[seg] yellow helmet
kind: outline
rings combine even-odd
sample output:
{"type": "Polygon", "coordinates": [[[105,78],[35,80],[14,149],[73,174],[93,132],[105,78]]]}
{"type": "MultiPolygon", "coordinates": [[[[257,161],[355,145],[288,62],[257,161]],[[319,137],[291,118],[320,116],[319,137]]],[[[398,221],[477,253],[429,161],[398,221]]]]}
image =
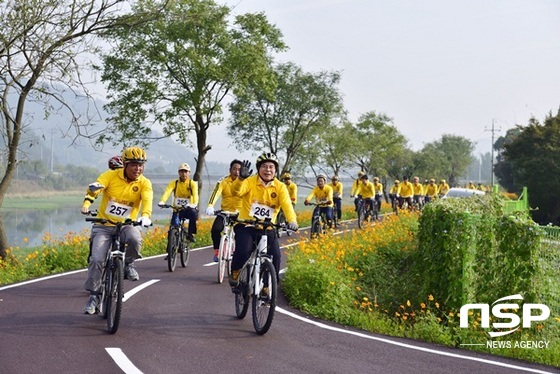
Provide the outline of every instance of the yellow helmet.
{"type": "Polygon", "coordinates": [[[145,150],[139,147],[129,147],[125,149],[124,150],[122,154],[123,163],[125,164],[131,162],[135,162],[143,164],[143,163],[147,162],[147,156],[145,150]]]}
{"type": "Polygon", "coordinates": [[[339,179],[340,178],[336,175],[333,175],[331,179],[332,181],[336,181],[334,180],[338,181],[339,179]]]}
{"type": "Polygon", "coordinates": [[[398,184],[401,182],[397,179],[395,179],[394,182],[394,184],[398,184]]]}
{"type": "Polygon", "coordinates": [[[282,179],[292,179],[292,178],[291,174],[286,172],[283,176],[282,179]]]}
{"type": "Polygon", "coordinates": [[[445,179],[441,179],[440,182],[441,183],[446,183],[445,179]]]}
{"type": "Polygon", "coordinates": [[[379,178],[378,177],[374,177],[373,180],[375,181],[379,181],[379,178]]]}
{"type": "Polygon", "coordinates": [[[359,177],[363,176],[365,173],[363,171],[359,171],[358,174],[359,177]]]}

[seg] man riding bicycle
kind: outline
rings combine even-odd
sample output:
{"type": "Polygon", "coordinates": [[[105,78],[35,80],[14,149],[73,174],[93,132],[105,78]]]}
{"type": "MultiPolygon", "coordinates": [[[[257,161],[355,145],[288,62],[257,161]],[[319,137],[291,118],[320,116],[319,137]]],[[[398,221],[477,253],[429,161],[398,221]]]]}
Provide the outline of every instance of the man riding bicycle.
{"type": "MultiPolygon", "coordinates": [[[[238,177],[242,165],[242,161],[235,159],[230,164],[229,175],[219,180],[216,185],[210,197],[206,210],[206,214],[210,216],[214,216],[214,205],[221,195],[221,210],[231,212],[235,212],[241,209],[242,202],[240,198],[233,195],[232,188],[232,184],[238,177]]],[[[211,234],[214,251],[213,261],[218,263],[219,246],[220,244],[221,234],[224,228],[225,220],[223,216],[218,215],[214,220],[211,230],[211,234]]]]}
{"type": "MultiPolygon", "coordinates": [[[[115,222],[123,222],[127,219],[136,219],[141,207],[141,216],[139,220],[145,228],[151,225],[150,217],[152,212],[153,192],[151,181],[143,175],[144,166],[147,159],[146,152],[140,147],[129,147],[124,150],[122,156],[123,168],[105,171],[97,178],[96,182],[89,185],[81,210],[81,214],[90,214],[89,208],[98,196],[102,193],[102,197],[97,216],[115,222]]],[[[86,280],[84,288],[91,293],[84,310],[85,314],[94,314],[99,304],[99,299],[102,273],[107,253],[110,249],[112,243],[111,236],[114,230],[114,225],[110,222],[103,224],[93,224],[90,240],[91,250],[86,280]]],[[[125,265],[125,275],[127,279],[134,281],[138,280],[139,276],[133,264],[136,259],[141,257],[142,234],[139,228],[132,226],[123,226],[120,237],[126,242],[125,265]]]]}
{"type": "Polygon", "coordinates": [[[283,177],[283,181],[286,185],[293,205],[295,206],[297,203],[297,192],[298,188],[296,184],[293,182],[292,177],[290,173],[284,173],[283,177]]]}
{"type": "Polygon", "coordinates": [[[437,198],[438,194],[438,187],[436,183],[435,184],[435,179],[431,178],[428,183],[424,188],[425,198],[425,203],[428,203],[435,200],[437,198]]]}
{"type": "Polygon", "coordinates": [[[403,181],[399,185],[397,193],[397,197],[399,200],[399,208],[403,208],[402,207],[405,201],[407,202],[409,208],[412,208],[413,199],[414,191],[412,184],[407,176],[403,176],[403,181]]]}
{"type": "Polygon", "coordinates": [[[377,210],[380,211],[381,209],[382,200],[383,194],[383,186],[380,182],[378,177],[374,177],[373,179],[373,183],[375,192],[375,201],[377,205],[377,210]]]}
{"type": "Polygon", "coordinates": [[[342,215],[342,206],[343,188],[343,184],[339,181],[339,177],[337,175],[333,175],[331,179],[331,183],[329,185],[332,189],[333,190],[333,194],[334,206],[336,211],[335,214],[337,215],[337,219],[341,221],[342,215]]]}
{"type": "Polygon", "coordinates": [[[417,204],[417,205],[420,210],[423,206],[424,202],[424,188],[422,184],[420,183],[419,179],[420,178],[415,176],[412,183],[413,187],[413,202],[417,204]]]}
{"type": "MultiPolygon", "coordinates": [[[[279,165],[277,157],[271,153],[264,153],[257,158],[256,163],[257,174],[252,175],[251,164],[248,160],[243,161],[239,176],[232,184],[232,194],[242,199],[242,204],[238,219],[242,220],[263,219],[270,219],[275,223],[278,212],[282,209],[288,222],[287,228],[294,231],[298,230],[297,218],[286,185],[275,177],[279,165]]],[[[232,273],[229,279],[230,286],[234,287],[238,286],[238,278],[241,269],[250,256],[254,240],[259,240],[262,234],[258,228],[244,223],[239,223],[234,226],[235,238],[235,249],[231,265],[232,273]]],[[[272,261],[278,275],[280,268],[280,260],[281,252],[275,230],[271,229],[267,231],[268,254],[272,256],[272,261]]]]}
{"type": "Polygon", "coordinates": [[[194,242],[197,229],[196,222],[198,218],[198,211],[197,206],[199,198],[198,193],[198,184],[190,179],[190,174],[191,168],[186,162],[179,165],[178,172],[180,178],[170,181],[160,199],[158,206],[164,206],[166,201],[172,192],[174,196],[173,203],[174,206],[190,206],[194,209],[190,209],[178,211],[173,211],[170,224],[172,226],[179,226],[180,220],[184,218],[189,220],[187,240],[194,242]]]}
{"type": "Polygon", "coordinates": [[[361,177],[366,174],[362,171],[360,171],[359,170],[357,179],[353,182],[351,189],[351,193],[350,197],[355,199],[354,200],[355,209],[356,213],[358,209],[358,202],[359,200],[357,196],[357,191],[361,183],[361,177]]]}
{"type": "Polygon", "coordinates": [[[360,184],[356,192],[357,195],[362,197],[363,201],[364,200],[366,211],[368,208],[373,209],[374,200],[375,192],[375,187],[373,183],[368,180],[368,176],[365,174],[360,177],[360,184]]]}
{"type": "Polygon", "coordinates": [[[332,187],[326,184],[326,174],[319,173],[316,178],[317,185],[311,192],[304,202],[305,205],[309,205],[309,202],[314,196],[315,198],[320,210],[320,214],[325,214],[329,228],[332,228],[333,201],[333,192],[332,187]]]}

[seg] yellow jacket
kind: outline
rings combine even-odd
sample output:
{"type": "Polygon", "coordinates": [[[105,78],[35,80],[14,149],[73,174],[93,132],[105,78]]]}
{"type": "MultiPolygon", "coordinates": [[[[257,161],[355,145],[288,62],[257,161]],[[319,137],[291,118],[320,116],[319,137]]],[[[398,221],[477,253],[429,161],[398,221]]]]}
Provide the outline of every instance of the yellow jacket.
{"type": "Polygon", "coordinates": [[[317,186],[314,188],[306,199],[308,201],[310,201],[314,196],[317,204],[323,204],[329,200],[330,204],[325,204],[325,206],[330,206],[331,208],[334,204],[333,203],[333,191],[332,187],[326,184],[321,188],[317,186]]]}
{"type": "Polygon", "coordinates": [[[99,175],[96,182],[105,187],[94,192],[87,190],[83,205],[84,208],[89,208],[97,197],[102,193],[102,198],[98,210],[98,217],[107,219],[118,222],[122,222],[128,218],[136,220],[141,207],[141,216],[150,218],[152,211],[153,195],[152,182],[142,174],[136,181],[127,181],[124,175],[124,169],[117,169],[115,170],[108,170],[99,175]]]}
{"type": "Polygon", "coordinates": [[[368,198],[369,199],[374,197],[375,193],[375,187],[373,183],[368,181],[365,185],[362,183],[360,183],[357,189],[356,194],[357,195],[361,195],[364,199],[368,198]]]}
{"type": "Polygon", "coordinates": [[[293,204],[296,204],[297,202],[297,190],[298,188],[296,184],[292,181],[289,185],[287,183],[286,186],[287,187],[290,197],[290,198],[293,204]]]}
{"type": "MultiPolygon", "coordinates": [[[[160,200],[161,201],[165,202],[173,191],[174,195],[174,200],[173,205],[178,205],[178,199],[188,199],[190,204],[197,205],[199,201],[198,188],[198,183],[189,179],[184,182],[183,183],[180,179],[176,179],[169,182],[160,200]]],[[[180,204],[184,204],[182,201],[180,204]]]]}
{"type": "Polygon", "coordinates": [[[339,180],[338,182],[335,186],[332,182],[329,184],[328,185],[332,188],[333,192],[333,197],[336,198],[342,198],[343,196],[343,185],[339,180]]]}
{"type": "Polygon", "coordinates": [[[238,177],[232,184],[232,192],[234,196],[239,196],[242,200],[242,204],[238,219],[247,220],[252,219],[251,213],[251,209],[258,205],[269,207],[272,211],[271,217],[273,222],[276,222],[276,217],[281,207],[285,215],[287,222],[297,222],[297,218],[286,185],[282,182],[275,178],[270,182],[265,184],[257,174],[249,177],[242,181],[238,177]]]}
{"type": "Polygon", "coordinates": [[[221,205],[221,209],[227,211],[233,212],[240,211],[242,205],[242,201],[239,197],[234,195],[232,191],[232,185],[234,180],[232,179],[231,175],[228,175],[218,181],[211,195],[208,204],[209,207],[215,206],[214,205],[220,196],[222,196],[221,205]]]}

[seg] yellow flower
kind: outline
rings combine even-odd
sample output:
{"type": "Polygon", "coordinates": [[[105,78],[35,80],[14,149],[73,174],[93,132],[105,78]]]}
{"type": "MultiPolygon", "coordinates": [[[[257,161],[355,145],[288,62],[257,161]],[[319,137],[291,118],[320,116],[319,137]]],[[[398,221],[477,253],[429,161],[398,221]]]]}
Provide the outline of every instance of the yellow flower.
{"type": "Polygon", "coordinates": [[[437,301],[435,304],[436,308],[439,308],[439,304],[437,301]]]}
{"type": "Polygon", "coordinates": [[[434,299],[433,295],[430,294],[428,297],[428,300],[433,301],[434,299]]]}
{"type": "Polygon", "coordinates": [[[420,305],[422,309],[426,308],[426,304],[422,302],[420,305]]]}
{"type": "Polygon", "coordinates": [[[408,299],[406,303],[409,308],[411,305],[411,303],[408,299]]]}

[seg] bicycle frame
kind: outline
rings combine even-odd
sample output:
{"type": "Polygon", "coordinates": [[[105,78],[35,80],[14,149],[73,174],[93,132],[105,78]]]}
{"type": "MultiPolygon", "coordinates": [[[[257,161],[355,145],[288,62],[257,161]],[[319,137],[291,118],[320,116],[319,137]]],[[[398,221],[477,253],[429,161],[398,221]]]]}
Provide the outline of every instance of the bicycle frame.
{"type": "MultiPolygon", "coordinates": [[[[179,226],[170,226],[168,233],[167,255],[168,265],[168,269],[171,273],[175,270],[176,266],[177,254],[180,254],[181,265],[183,268],[187,268],[190,250],[190,245],[186,238],[185,223],[189,220],[179,215],[179,226]]],[[[177,206],[165,204],[160,206],[162,208],[172,208],[174,212],[178,214],[182,211],[186,211],[194,209],[190,207],[181,205],[177,206]]]]}
{"type": "Polygon", "coordinates": [[[254,240],[253,249],[248,259],[240,271],[239,278],[239,284],[234,292],[235,298],[236,315],[240,319],[244,318],[248,309],[249,298],[252,298],[252,313],[253,325],[257,333],[261,335],[265,334],[269,329],[272,323],[276,304],[277,282],[277,275],[271,257],[267,252],[268,246],[267,227],[281,228],[283,226],[272,223],[270,220],[258,221],[260,220],[244,220],[239,222],[247,223],[259,228],[261,234],[258,240],[254,240]]]}
{"type": "MultiPolygon", "coordinates": [[[[324,204],[319,204],[310,202],[306,204],[309,205],[315,206],[313,211],[311,224],[310,235],[311,239],[315,238],[318,235],[322,234],[326,230],[328,222],[326,216],[326,212],[321,212],[320,208],[328,206],[324,204]]],[[[333,214],[337,214],[336,213],[333,209],[333,214]]]]}
{"type": "Polygon", "coordinates": [[[234,249],[235,242],[234,241],[234,234],[233,225],[235,222],[238,214],[237,212],[219,211],[215,214],[222,216],[224,220],[224,227],[221,233],[218,256],[218,283],[222,283],[227,270],[228,275],[230,273],[231,261],[234,249]]]}

